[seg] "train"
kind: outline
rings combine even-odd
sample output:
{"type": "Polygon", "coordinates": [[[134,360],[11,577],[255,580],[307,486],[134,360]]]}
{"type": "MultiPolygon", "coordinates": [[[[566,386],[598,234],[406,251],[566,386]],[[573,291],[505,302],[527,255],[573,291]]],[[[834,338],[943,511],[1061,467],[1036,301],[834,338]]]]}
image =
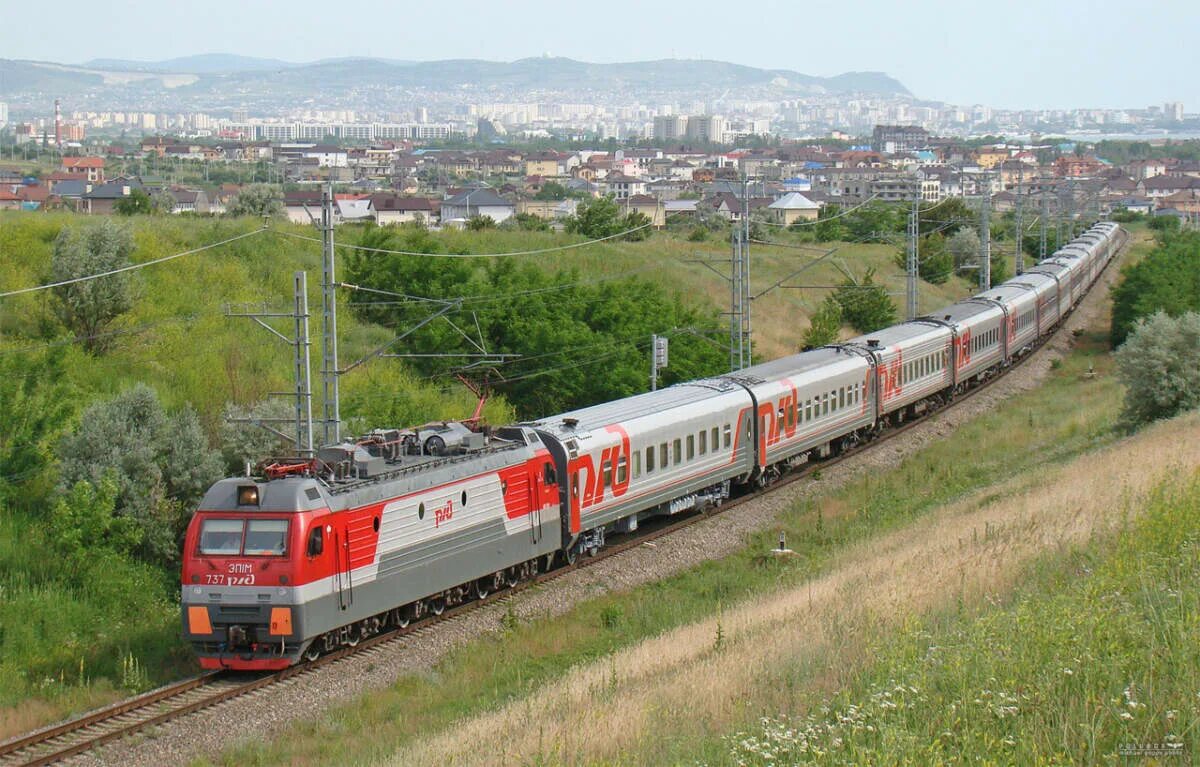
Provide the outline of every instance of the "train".
{"type": "Polygon", "coordinates": [[[1001,284],[929,314],[868,334],[731,372],[527,422],[491,428],[446,421],[408,429],[378,429],[355,439],[319,448],[313,458],[266,461],[247,476],[219,480],[207,491],[189,523],[182,555],[182,631],[204,669],[279,670],[492,593],[604,548],[607,536],[632,532],[647,518],[718,507],[741,489],[769,484],[799,465],[835,455],[951,401],[1029,353],[1075,307],[1127,237],[1117,224],[1101,221],[1038,264],[1001,284]]]}

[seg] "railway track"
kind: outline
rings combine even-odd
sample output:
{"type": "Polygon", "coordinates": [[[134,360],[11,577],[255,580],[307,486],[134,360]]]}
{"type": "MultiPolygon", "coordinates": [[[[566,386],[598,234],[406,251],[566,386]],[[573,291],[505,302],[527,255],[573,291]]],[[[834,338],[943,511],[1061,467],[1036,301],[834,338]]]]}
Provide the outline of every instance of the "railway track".
{"type": "Polygon", "coordinates": [[[50,727],[0,743],[0,767],[36,767],[55,763],[143,730],[308,673],[353,655],[378,653],[385,645],[428,634],[438,625],[482,607],[506,603],[531,586],[547,583],[675,532],[717,514],[721,514],[810,476],[815,471],[831,467],[899,436],[934,417],[975,397],[1035,356],[1045,344],[1065,330],[1063,320],[1056,329],[1010,367],[954,398],[947,406],[932,409],[889,430],[870,441],[848,449],[835,456],[794,469],[769,485],[746,492],[715,509],[667,518],[657,524],[651,519],[638,532],[613,537],[610,544],[593,556],[582,556],[574,563],[522,581],[487,598],[470,601],[400,629],[391,630],[294,667],[264,675],[226,672],[211,672],[174,683],[50,727]]]}

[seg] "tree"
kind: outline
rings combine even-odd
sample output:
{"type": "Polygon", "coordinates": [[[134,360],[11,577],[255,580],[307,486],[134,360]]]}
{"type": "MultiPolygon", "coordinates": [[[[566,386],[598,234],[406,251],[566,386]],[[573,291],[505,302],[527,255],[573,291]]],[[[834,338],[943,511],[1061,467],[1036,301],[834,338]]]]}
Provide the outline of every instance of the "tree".
{"type": "Polygon", "coordinates": [[[565,223],[567,232],[581,234],[591,239],[597,239],[614,235],[623,231],[623,220],[618,203],[609,195],[581,202],[578,206],[575,215],[567,218],[565,223]]]}
{"type": "Polygon", "coordinates": [[[142,531],[133,520],[116,513],[117,483],[111,474],[103,477],[95,485],[87,481],[79,481],[57,499],[51,509],[48,528],[53,545],[71,560],[94,555],[97,549],[107,549],[119,554],[133,554],[143,541],[142,531]]]}
{"type": "MultiPolygon", "coordinates": [[[[954,272],[954,265],[952,257],[946,246],[946,239],[939,233],[934,233],[920,238],[918,246],[918,274],[920,278],[931,284],[941,284],[947,281],[954,272]]],[[[908,255],[906,246],[897,252],[894,261],[900,269],[907,270],[907,263],[908,255]]]]}
{"type": "Polygon", "coordinates": [[[1114,345],[1122,344],[1138,320],[1162,310],[1172,316],[1179,316],[1186,312],[1200,311],[1200,233],[1192,231],[1166,234],[1157,247],[1138,263],[1122,268],[1123,279],[1113,291],[1112,340],[1114,345]]]}
{"type": "MultiPolygon", "coordinates": [[[[57,311],[61,320],[90,353],[100,353],[110,347],[112,339],[103,335],[106,328],[132,306],[131,278],[128,271],[56,287],[57,311]]],[[[79,228],[63,227],[55,241],[51,262],[52,282],[62,282],[113,271],[130,265],[130,257],[135,247],[130,231],[109,219],[99,223],[79,228]]]]}
{"type": "Polygon", "coordinates": [[[113,206],[114,212],[122,216],[145,215],[155,212],[154,205],[151,197],[144,189],[134,188],[129,195],[116,201],[113,206]]]}
{"type": "Polygon", "coordinates": [[[138,555],[147,561],[164,566],[177,563],[181,538],[193,508],[209,485],[221,476],[220,454],[209,448],[195,412],[186,408],[174,414],[166,413],[152,388],[139,384],[111,399],[95,403],[84,411],[79,427],[60,441],[61,486],[65,494],[82,481],[97,487],[107,478],[116,484],[116,514],[131,519],[143,535],[138,555]]]}
{"type": "Polygon", "coordinates": [[[1200,406],[1200,314],[1189,312],[1175,318],[1160,310],[1147,318],[1138,320],[1124,344],[1115,354],[1118,376],[1126,387],[1123,418],[1128,425],[1135,426],[1157,419],[1166,418],[1200,406]]]}
{"type": "Polygon", "coordinates": [[[629,232],[623,239],[630,241],[643,241],[649,238],[651,230],[650,224],[652,223],[650,218],[637,210],[632,210],[621,219],[620,230],[629,232]]]}
{"type": "Polygon", "coordinates": [[[265,184],[252,184],[241,190],[227,208],[226,214],[230,216],[280,217],[284,214],[283,198],[282,194],[276,186],[265,184]]]}
{"type": "Polygon", "coordinates": [[[61,349],[53,349],[43,354],[13,352],[0,355],[0,478],[0,501],[15,504],[37,504],[44,499],[53,483],[51,468],[57,458],[55,446],[61,433],[67,428],[76,411],[76,398],[65,373],[61,349]]]}
{"type": "Polygon", "coordinates": [[[856,282],[849,277],[835,291],[833,296],[841,307],[843,320],[862,333],[868,333],[894,324],[897,316],[896,309],[886,290],[873,282],[874,269],[869,269],[861,281],[856,282]]]}
{"type": "Polygon", "coordinates": [[[959,269],[972,264],[977,264],[980,251],[980,239],[975,229],[970,227],[963,227],[946,239],[946,249],[952,255],[954,268],[959,269]]]}
{"type": "Polygon", "coordinates": [[[496,222],[490,215],[479,215],[477,214],[469,218],[466,222],[466,229],[470,231],[481,231],[487,229],[491,229],[496,227],[496,222]]]}
{"type": "Polygon", "coordinates": [[[810,318],[810,326],[805,332],[803,338],[803,348],[807,350],[831,344],[837,340],[842,322],[842,307],[833,295],[828,295],[810,318]]]}
{"type": "Polygon", "coordinates": [[[841,215],[840,205],[830,203],[821,208],[819,220],[814,226],[815,234],[817,241],[824,242],[845,241],[849,236],[849,232],[841,215]]]}

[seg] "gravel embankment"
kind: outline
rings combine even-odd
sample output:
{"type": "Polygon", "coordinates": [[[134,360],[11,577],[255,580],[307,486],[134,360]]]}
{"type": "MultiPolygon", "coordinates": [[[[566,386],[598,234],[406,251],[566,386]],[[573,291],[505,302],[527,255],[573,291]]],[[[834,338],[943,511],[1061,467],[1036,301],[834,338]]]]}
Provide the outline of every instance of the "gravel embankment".
{"type": "MultiPolygon", "coordinates": [[[[821,471],[821,479],[797,482],[740,506],[732,513],[715,516],[664,538],[563,577],[544,588],[533,588],[514,597],[511,608],[520,618],[561,615],[579,601],[600,594],[658,580],[707,560],[721,557],[742,546],[747,533],[769,528],[779,512],[799,499],[827,493],[874,469],[887,468],[1017,393],[1033,389],[1043,381],[1054,360],[1061,358],[1071,345],[1073,330],[1087,326],[1107,308],[1108,288],[1119,272],[1115,266],[1108,269],[1068,322],[1035,355],[984,392],[881,445],[821,471]]],[[[72,760],[73,764],[159,767],[217,754],[233,744],[278,738],[288,725],[299,720],[317,718],[324,709],[341,704],[371,690],[387,687],[402,675],[429,669],[453,649],[498,627],[507,607],[495,605],[478,609],[414,637],[366,652],[266,689],[192,715],[72,760]]]]}

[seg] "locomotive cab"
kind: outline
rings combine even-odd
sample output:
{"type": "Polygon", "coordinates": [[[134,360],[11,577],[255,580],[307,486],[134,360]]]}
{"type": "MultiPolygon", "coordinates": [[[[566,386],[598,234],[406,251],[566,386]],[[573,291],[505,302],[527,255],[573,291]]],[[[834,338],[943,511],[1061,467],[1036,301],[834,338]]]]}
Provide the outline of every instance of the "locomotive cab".
{"type": "Polygon", "coordinates": [[[299,478],[260,483],[245,478],[220,481],[210,490],[189,525],[184,545],[181,589],[183,633],[195,650],[204,669],[227,668],[236,657],[238,668],[277,669],[291,664],[302,650],[297,585],[302,582],[303,571],[324,556],[323,524],[313,521],[323,510],[303,508],[321,497],[309,480],[299,478]]]}

